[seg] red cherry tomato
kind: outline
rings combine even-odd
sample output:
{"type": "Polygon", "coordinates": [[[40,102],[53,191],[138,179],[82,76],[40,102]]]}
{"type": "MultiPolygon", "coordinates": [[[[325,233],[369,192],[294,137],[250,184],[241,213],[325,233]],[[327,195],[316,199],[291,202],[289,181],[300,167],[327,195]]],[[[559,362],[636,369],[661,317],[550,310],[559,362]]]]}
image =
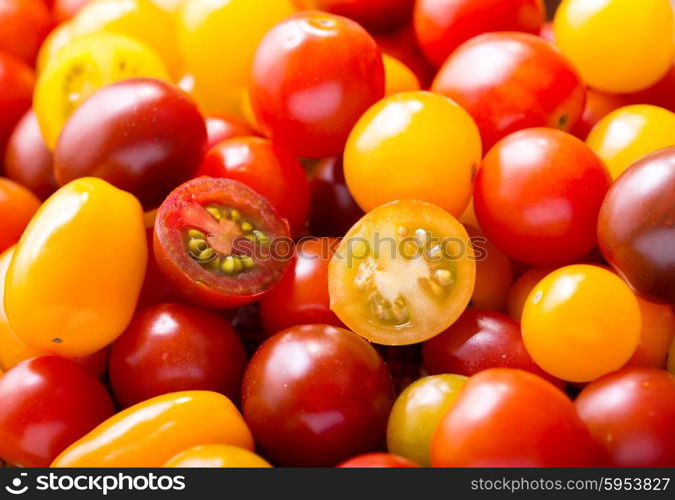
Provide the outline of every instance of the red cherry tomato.
{"type": "Polygon", "coordinates": [[[665,368],[669,350],[675,336],[675,312],[672,307],[666,305],[654,304],[638,297],[637,298],[641,314],[641,328],[639,345],[625,366],[665,368]]]}
{"type": "Polygon", "coordinates": [[[593,127],[603,118],[611,112],[619,108],[629,104],[627,97],[602,93],[589,88],[586,92],[586,98],[584,110],[581,118],[570,132],[581,140],[585,140],[593,127]]]}
{"type": "Polygon", "coordinates": [[[470,304],[472,308],[501,312],[505,312],[508,294],[513,280],[512,266],[509,258],[486,238],[478,229],[464,224],[471,239],[472,246],[476,255],[476,276],[474,288],[470,304]]]}
{"type": "Polygon", "coordinates": [[[652,104],[669,110],[675,113],[675,93],[673,90],[675,87],[675,58],[670,69],[662,79],[652,86],[642,91],[624,97],[631,103],[636,104],[652,104]]]}
{"type": "Polygon", "coordinates": [[[580,393],[575,402],[579,414],[603,453],[602,457],[605,466],[636,467],[675,467],[675,377],[664,370],[645,368],[626,368],[605,376],[591,383],[580,393]]]}
{"type": "Polygon", "coordinates": [[[393,454],[378,452],[380,453],[370,453],[357,456],[346,461],[337,466],[341,468],[407,468],[420,467],[410,460],[393,454]]]}
{"type": "Polygon", "coordinates": [[[422,87],[427,89],[435,74],[436,70],[426,58],[419,47],[413,25],[410,23],[402,28],[391,33],[375,35],[375,38],[383,53],[384,53],[402,62],[415,73],[422,87]]]}
{"type": "Polygon", "coordinates": [[[543,128],[535,128],[514,133],[501,141],[486,155],[478,172],[474,194],[474,206],[479,223],[488,239],[512,258],[534,265],[562,264],[582,257],[596,245],[596,223],[602,201],[611,183],[610,173],[596,154],[582,141],[564,132],[543,128]]]}
{"type": "Polygon", "coordinates": [[[102,384],[73,361],[53,356],[46,356],[23,361],[8,371],[0,380],[0,457],[10,463],[26,467],[47,467],[59,453],[113,414],[112,401],[102,384]]]}
{"type": "Polygon", "coordinates": [[[503,31],[521,31],[537,34],[545,20],[545,8],[542,0],[418,0],[415,5],[414,20],[416,33],[422,49],[430,60],[437,66],[441,66],[449,55],[462,43],[477,35],[488,32],[503,31]]]}
{"type": "Polygon", "coordinates": [[[401,27],[412,15],[414,0],[312,0],[313,7],[317,10],[328,12],[352,19],[370,31],[385,32],[401,27]]]}
{"type": "Polygon", "coordinates": [[[371,105],[384,96],[385,82],[381,53],[376,43],[364,29],[354,22],[343,17],[315,12],[302,12],[287,19],[270,30],[257,48],[253,63],[250,90],[251,103],[259,123],[268,136],[294,154],[305,157],[318,158],[341,154],[349,133],[359,118],[371,105]]]}
{"type": "Polygon", "coordinates": [[[393,391],[391,378],[383,361],[371,345],[353,332],[325,325],[304,325],[282,331],[267,340],[253,356],[245,373],[243,385],[243,415],[257,442],[274,461],[287,466],[332,466],[354,455],[375,449],[384,439],[388,415],[393,402],[393,391]]]}
{"type": "Polygon", "coordinates": [[[499,32],[480,35],[466,42],[453,52],[440,70],[432,86],[432,90],[450,97],[467,110],[475,120],[481,133],[485,150],[510,133],[530,127],[550,127],[568,131],[575,126],[584,111],[585,88],[577,72],[568,60],[557,51],[550,42],[531,34],[511,32],[499,32]]]}
{"type": "Polygon", "coordinates": [[[151,227],[146,230],[146,235],[148,247],[148,262],[144,279],[138,301],[138,308],[144,307],[148,305],[164,302],[174,302],[179,300],[179,296],[175,291],[159,267],[154,256],[153,237],[153,229],[151,227]]]}
{"type": "Polygon", "coordinates": [[[221,142],[208,151],[197,173],[197,176],[224,177],[242,182],[266,198],[275,208],[281,216],[288,220],[292,234],[297,235],[303,230],[306,223],[310,204],[310,190],[306,173],[297,159],[278,145],[266,139],[255,137],[240,137],[221,142]]]}
{"type": "Polygon", "coordinates": [[[442,419],[434,435],[432,443],[432,465],[450,467],[581,467],[595,465],[597,451],[588,431],[577,414],[574,405],[565,394],[543,379],[525,371],[501,368],[482,371],[470,378],[447,415],[442,419]]]}
{"type": "Polygon", "coordinates": [[[255,131],[243,120],[233,116],[216,115],[206,116],[207,142],[207,148],[209,149],[221,142],[236,137],[255,135],[255,131]]]}
{"type": "Polygon", "coordinates": [[[27,189],[11,180],[0,177],[0,252],[4,252],[8,248],[18,242],[24,230],[41,204],[40,200],[32,193],[27,189]]]}
{"type": "Polygon", "coordinates": [[[241,381],[246,364],[246,356],[239,337],[226,320],[216,313],[180,303],[166,303],[149,306],[137,312],[128,328],[113,344],[110,360],[110,379],[117,400],[126,407],[162,394],[192,390],[208,390],[224,394],[234,402],[239,401],[241,381]]]}
{"type": "Polygon", "coordinates": [[[0,164],[4,159],[5,147],[16,125],[31,106],[35,77],[31,68],[22,61],[6,54],[0,52],[0,164]]]}
{"type": "Polygon", "coordinates": [[[52,13],[55,23],[62,23],[71,19],[85,5],[91,0],[53,0],[54,2],[52,13]]]}
{"type": "Polygon", "coordinates": [[[51,21],[47,7],[42,0],[0,0],[0,51],[20,58],[28,64],[33,64],[41,43],[48,33],[51,27],[51,21]]]}

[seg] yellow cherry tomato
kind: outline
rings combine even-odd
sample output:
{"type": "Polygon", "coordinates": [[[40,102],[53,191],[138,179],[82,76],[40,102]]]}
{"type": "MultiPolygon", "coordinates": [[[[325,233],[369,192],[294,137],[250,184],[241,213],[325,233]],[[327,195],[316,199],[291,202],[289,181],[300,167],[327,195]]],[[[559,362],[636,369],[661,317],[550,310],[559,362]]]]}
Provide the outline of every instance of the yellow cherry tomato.
{"type": "Polygon", "coordinates": [[[165,11],[175,16],[179,13],[185,4],[189,0],[150,0],[156,5],[165,11]]]}
{"type": "Polygon", "coordinates": [[[194,77],[193,96],[204,113],[211,114],[225,113],[241,116],[241,95],[247,83],[255,50],[265,34],[270,28],[296,11],[290,0],[192,0],[186,2],[178,18],[178,41],[184,60],[186,71],[194,77]]]}
{"type": "Polygon", "coordinates": [[[632,105],[617,109],[603,118],[591,131],[586,141],[589,146],[605,161],[615,179],[636,160],[642,156],[668,146],[675,145],[675,114],[663,108],[651,105],[632,105]]]}
{"type": "Polygon", "coordinates": [[[147,249],[142,207],[132,195],[96,178],[82,178],[67,184],[45,202],[26,229],[18,244],[7,274],[4,303],[7,316],[16,335],[31,348],[68,357],[83,357],[100,350],[118,337],[129,323],[134,312],[144,277],[147,260],[147,249]]]}
{"type": "Polygon", "coordinates": [[[420,91],[399,93],[385,98],[374,105],[362,116],[350,135],[344,153],[344,171],[349,190],[363,210],[367,212],[382,204],[399,199],[417,199],[437,205],[455,216],[461,215],[470,201],[475,174],[481,159],[481,141],[477,126],[469,114],[453,101],[441,95],[420,91]]]}
{"type": "Polygon", "coordinates": [[[622,367],[634,353],[640,339],[641,315],[637,300],[627,285],[614,273],[602,267],[582,264],[563,267],[551,273],[536,285],[528,297],[523,311],[522,322],[523,339],[527,350],[537,364],[547,372],[566,381],[577,382],[588,382],[622,367]]]}
{"type": "Polygon", "coordinates": [[[431,441],[437,425],[453,404],[468,380],[465,376],[449,374],[444,374],[421,378],[409,386],[400,394],[395,403],[390,414],[387,430],[387,444],[389,452],[406,458],[422,466],[429,466],[431,441]]]}
{"type": "Polygon", "coordinates": [[[66,22],[61,24],[52,30],[43,42],[38,53],[36,65],[38,73],[42,72],[50,60],[59,52],[71,43],[75,36],[70,22],[66,22]]]}
{"type": "Polygon", "coordinates": [[[632,93],[649,87],[665,75],[671,64],[674,51],[673,40],[674,33],[672,8],[668,0],[564,0],[557,10],[554,21],[554,32],[555,42],[561,50],[575,64],[586,84],[598,90],[610,93],[632,93]]]}
{"type": "Polygon", "coordinates": [[[36,83],[34,98],[34,108],[45,142],[51,150],[55,147],[61,129],[74,110],[90,95],[102,86],[129,78],[142,76],[168,80],[168,74],[159,56],[148,46],[134,39],[121,35],[106,33],[99,33],[76,39],[66,47],[56,53],[43,70],[36,83]]]}
{"type": "Polygon", "coordinates": [[[385,95],[387,96],[406,91],[417,91],[421,89],[419,80],[413,71],[409,69],[406,65],[397,59],[386,54],[382,55],[385,73],[385,95]]]}
{"type": "Polygon", "coordinates": [[[52,463],[52,467],[161,467],[179,452],[203,443],[226,444],[252,450],[254,445],[252,435],[235,405],[224,395],[209,391],[186,391],[161,395],[123,410],[102,423],[62,452],[52,463]]]}
{"type": "Polygon", "coordinates": [[[163,467],[188,468],[268,468],[272,466],[265,460],[256,454],[246,449],[228,445],[211,444],[196,446],[183,451],[171,458],[163,467]]]}

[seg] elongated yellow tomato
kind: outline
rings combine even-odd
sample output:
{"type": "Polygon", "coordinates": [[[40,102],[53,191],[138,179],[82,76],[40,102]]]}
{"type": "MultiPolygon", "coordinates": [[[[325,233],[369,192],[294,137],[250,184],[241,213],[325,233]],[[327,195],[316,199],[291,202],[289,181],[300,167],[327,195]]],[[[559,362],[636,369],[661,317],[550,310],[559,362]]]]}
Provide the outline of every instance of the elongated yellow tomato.
{"type": "Polygon", "coordinates": [[[162,395],[130,407],[107,420],[62,452],[52,463],[52,467],[161,467],[177,454],[191,447],[205,443],[230,445],[252,450],[254,445],[252,436],[241,415],[232,402],[222,394],[209,391],[186,391],[162,395]]]}
{"type": "Polygon", "coordinates": [[[142,207],[132,195],[118,189],[100,179],[82,178],[67,184],[44,203],[24,232],[10,265],[5,284],[5,309],[11,325],[18,337],[34,349],[68,357],[79,357],[91,354],[109,344],[121,334],[131,320],[141,288],[147,262],[147,250],[142,207]]]}
{"type": "Polygon", "coordinates": [[[564,0],[556,12],[554,23],[555,42],[564,54],[571,59],[588,85],[598,90],[610,93],[632,93],[649,87],[666,74],[672,62],[673,52],[673,14],[669,0],[564,0]]]}
{"type": "Polygon", "coordinates": [[[249,450],[235,446],[214,444],[194,446],[176,455],[165,464],[165,467],[186,468],[268,468],[272,466],[264,459],[249,450]]]}

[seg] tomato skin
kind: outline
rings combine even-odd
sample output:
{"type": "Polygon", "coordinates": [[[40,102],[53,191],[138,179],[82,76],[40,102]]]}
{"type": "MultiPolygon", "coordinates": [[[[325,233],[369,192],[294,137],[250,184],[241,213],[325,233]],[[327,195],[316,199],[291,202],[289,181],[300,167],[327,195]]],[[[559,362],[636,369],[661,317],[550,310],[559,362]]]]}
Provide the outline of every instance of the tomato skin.
{"type": "Polygon", "coordinates": [[[399,28],[410,18],[413,8],[414,0],[311,0],[314,9],[331,13],[352,19],[372,32],[388,32],[399,28]]]}
{"type": "Polygon", "coordinates": [[[675,414],[675,377],[666,371],[647,368],[625,368],[594,381],[584,388],[575,401],[575,405],[581,418],[590,431],[602,453],[603,466],[616,467],[673,467],[675,463],[675,429],[672,425],[675,414]]]}
{"type": "Polygon", "coordinates": [[[586,92],[586,99],[583,113],[576,125],[570,132],[581,140],[585,140],[595,125],[611,112],[628,104],[628,99],[624,96],[619,96],[611,94],[602,93],[589,88],[586,92]]]}
{"type": "Polygon", "coordinates": [[[328,267],[338,241],[333,238],[314,238],[300,241],[296,247],[295,259],[290,269],[273,289],[260,301],[260,314],[264,330],[270,336],[284,329],[303,324],[326,324],[340,327],[344,326],[335,313],[330,310],[330,300],[328,290],[328,267]]]}
{"type": "Polygon", "coordinates": [[[666,361],[671,343],[675,337],[675,313],[670,306],[651,303],[638,297],[637,298],[641,314],[641,331],[639,345],[625,366],[647,367],[664,369],[666,365],[666,361]]]}
{"type": "Polygon", "coordinates": [[[48,10],[42,0],[0,0],[0,25],[2,29],[0,33],[0,52],[12,55],[21,59],[28,64],[33,65],[36,55],[41,43],[51,28],[51,22],[48,10]]]}
{"type": "Polygon", "coordinates": [[[464,42],[482,33],[500,31],[520,31],[537,34],[541,28],[545,18],[545,8],[542,0],[418,0],[415,5],[414,18],[415,30],[421,47],[430,61],[439,68],[454,50],[464,42]]]}
{"type": "Polygon", "coordinates": [[[431,90],[450,97],[469,112],[477,123],[486,150],[491,147],[500,139],[513,132],[530,127],[550,127],[567,131],[574,127],[581,116],[584,108],[585,87],[574,67],[547,41],[535,35],[513,32],[499,32],[479,35],[460,46],[447,60],[438,73],[431,90]],[[490,68],[490,71],[479,71],[480,68],[490,68]]]}
{"type": "Polygon", "coordinates": [[[359,455],[341,463],[336,467],[343,468],[408,468],[419,467],[419,465],[403,457],[388,453],[378,452],[359,455]]]}
{"type": "MultiPolygon", "coordinates": [[[[154,233],[152,227],[146,229],[146,239],[148,255],[148,262],[142,286],[137,304],[137,309],[153,304],[165,302],[172,302],[179,301],[180,298],[159,267],[154,255],[153,238],[154,233]]],[[[154,219],[152,223],[154,226],[154,219]]]]}
{"type": "Polygon", "coordinates": [[[672,90],[675,86],[675,57],[670,69],[662,79],[650,87],[642,91],[624,96],[628,101],[634,104],[650,104],[664,108],[675,113],[675,94],[672,90]]]}
{"type": "Polygon", "coordinates": [[[370,35],[356,23],[343,17],[315,12],[307,12],[294,15],[271,29],[259,45],[254,58],[249,89],[252,106],[258,121],[267,135],[294,154],[302,157],[319,158],[341,154],[351,129],[366,109],[384,96],[385,85],[384,68],[379,48],[370,35]],[[284,43],[290,37],[294,38],[295,44],[284,43]]]}
{"type": "Polygon", "coordinates": [[[35,213],[40,208],[41,202],[34,194],[24,187],[11,180],[0,177],[0,218],[1,222],[0,239],[0,252],[4,251],[11,246],[16,244],[35,213]]]}
{"type": "Polygon", "coordinates": [[[216,145],[207,152],[195,176],[204,176],[229,178],[242,182],[266,198],[289,223],[293,235],[297,235],[305,228],[310,206],[310,191],[307,176],[300,162],[283,148],[267,139],[249,136],[230,139],[216,145]]]}
{"type": "Polygon", "coordinates": [[[166,303],[152,305],[138,311],[127,329],[113,344],[110,361],[110,378],[116,398],[124,408],[162,394],[191,390],[208,390],[224,394],[232,401],[237,402],[240,398],[240,385],[246,363],[246,356],[239,337],[226,320],[216,313],[180,303],[166,303]]]}
{"type": "Polygon", "coordinates": [[[305,325],[291,328],[278,333],[263,343],[250,361],[243,381],[243,413],[258,443],[273,460],[283,465],[332,466],[356,454],[376,448],[384,436],[388,414],[392,404],[393,392],[391,378],[383,361],[374,349],[364,340],[350,331],[324,325],[305,325]],[[320,421],[322,425],[311,424],[320,421]]]}
{"type": "Polygon", "coordinates": [[[476,261],[476,279],[470,304],[472,308],[501,312],[506,310],[507,297],[513,280],[513,273],[510,258],[486,239],[482,233],[474,227],[464,224],[471,239],[472,245],[477,256],[476,261]]]}
{"type": "Polygon", "coordinates": [[[170,459],[163,467],[194,468],[268,468],[272,466],[265,460],[249,450],[243,448],[227,445],[200,445],[189,448],[179,453],[170,459]]]}
{"type": "Polygon", "coordinates": [[[438,426],[432,442],[432,466],[448,467],[582,467],[595,465],[597,451],[588,431],[577,414],[574,405],[565,394],[541,378],[520,370],[498,368],[483,371],[471,377],[454,404],[438,426]]]}
{"type": "Polygon", "coordinates": [[[513,284],[509,292],[508,301],[508,314],[517,321],[521,320],[523,310],[528,297],[533,288],[544,278],[556,269],[555,267],[533,267],[524,272],[513,284]]]}
{"type": "Polygon", "coordinates": [[[236,137],[249,136],[255,135],[255,130],[245,121],[235,116],[229,116],[221,114],[219,115],[210,115],[205,117],[207,133],[207,150],[210,149],[220,142],[236,137]]]}
{"type": "Polygon", "coordinates": [[[52,8],[52,16],[55,22],[59,24],[69,20],[75,16],[80,9],[91,0],[54,0],[54,4],[52,8]]]}
{"type": "Polygon", "coordinates": [[[512,258],[539,266],[565,263],[584,256],[596,245],[596,223],[601,204],[611,182],[609,171],[591,149],[578,139],[564,132],[545,128],[535,128],[517,132],[500,141],[485,157],[478,173],[474,195],[474,206],[481,228],[489,240],[512,258]]]}
{"type": "Polygon", "coordinates": [[[375,34],[374,36],[383,53],[400,61],[413,71],[417,77],[422,88],[428,88],[429,85],[436,71],[432,64],[426,58],[419,47],[412,21],[400,29],[391,33],[381,34],[375,34]]]}
{"type": "Polygon", "coordinates": [[[110,397],[102,384],[73,361],[54,356],[45,356],[23,361],[8,371],[0,381],[0,396],[4,404],[0,407],[0,457],[8,462],[26,467],[47,467],[56,456],[68,446],[113,414],[113,405],[110,397]]]}
{"type": "Polygon", "coordinates": [[[393,95],[400,92],[413,91],[418,91],[422,89],[418,78],[413,71],[409,68],[400,60],[383,53],[383,59],[385,74],[385,96],[393,95]]]}
{"type": "Polygon", "coordinates": [[[22,61],[0,51],[0,165],[4,159],[6,144],[14,128],[24,114],[31,106],[35,76],[32,69],[22,61]]]}

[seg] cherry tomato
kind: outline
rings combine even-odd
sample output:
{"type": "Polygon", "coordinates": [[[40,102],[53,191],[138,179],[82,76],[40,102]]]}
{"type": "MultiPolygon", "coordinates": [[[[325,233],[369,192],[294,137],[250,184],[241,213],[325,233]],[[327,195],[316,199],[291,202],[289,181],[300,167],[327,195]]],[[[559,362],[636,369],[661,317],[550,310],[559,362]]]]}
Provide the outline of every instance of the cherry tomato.
{"type": "Polygon", "coordinates": [[[506,308],[507,297],[513,280],[513,274],[510,259],[500,250],[484,237],[482,233],[475,228],[464,224],[471,239],[476,257],[476,273],[475,284],[470,304],[473,308],[493,311],[504,312],[506,308]]]}
{"type": "Polygon", "coordinates": [[[313,9],[328,12],[349,18],[357,22],[370,31],[379,32],[386,32],[394,30],[402,26],[412,15],[414,0],[308,0],[313,9]]]}
{"type": "Polygon", "coordinates": [[[481,228],[490,241],[512,258],[534,265],[549,265],[569,262],[585,255],[596,245],[596,222],[602,201],[611,183],[611,177],[603,163],[591,149],[580,140],[564,132],[545,128],[535,128],[517,132],[505,138],[488,152],[478,173],[474,195],[474,205],[481,228]]]}
{"type": "Polygon", "coordinates": [[[673,219],[675,215],[675,200],[672,193],[675,188],[675,145],[641,158],[620,176],[611,187],[603,203],[598,223],[598,238],[601,251],[606,259],[639,295],[654,302],[675,305],[675,269],[672,250],[675,240],[672,230],[673,219]]]}
{"type": "Polygon", "coordinates": [[[638,297],[638,303],[641,314],[641,329],[640,340],[636,350],[628,362],[627,366],[649,367],[656,368],[665,368],[669,349],[675,335],[675,313],[671,307],[664,305],[654,304],[638,297]]]}
{"type": "Polygon", "coordinates": [[[463,212],[470,200],[476,170],[481,158],[481,144],[478,131],[472,118],[459,106],[447,98],[427,92],[407,92],[391,96],[380,101],[363,115],[350,135],[345,151],[344,160],[345,177],[350,190],[359,205],[367,212],[382,204],[399,199],[415,199],[435,204],[457,217],[463,212]]]}
{"type": "Polygon", "coordinates": [[[153,240],[154,233],[152,227],[154,224],[154,217],[149,228],[146,229],[146,239],[148,255],[148,263],[143,283],[137,304],[137,309],[148,305],[165,302],[174,302],[179,300],[179,296],[160,269],[154,256],[153,240]]]}
{"type": "Polygon", "coordinates": [[[34,74],[30,67],[20,60],[0,52],[0,167],[3,162],[6,144],[14,128],[26,111],[30,108],[35,80],[34,74]]]}
{"type": "Polygon", "coordinates": [[[671,424],[675,418],[675,377],[666,371],[646,368],[627,368],[606,376],[589,384],[580,394],[575,402],[578,412],[602,452],[603,465],[625,467],[675,467],[675,427],[671,424]]]}
{"type": "Polygon", "coordinates": [[[581,140],[586,139],[593,128],[598,122],[614,110],[627,105],[627,99],[623,96],[602,93],[589,88],[586,92],[586,98],[584,110],[581,118],[570,132],[581,140]]]}
{"type": "Polygon", "coordinates": [[[296,248],[294,262],[289,270],[271,292],[260,301],[260,315],[265,332],[270,335],[292,326],[304,324],[328,324],[336,326],[344,326],[334,312],[330,310],[330,302],[328,290],[328,273],[329,263],[338,241],[332,238],[319,238],[300,241],[296,248]]]}
{"type": "Polygon", "coordinates": [[[450,410],[441,421],[434,435],[431,454],[432,465],[447,467],[579,467],[595,465],[597,451],[587,430],[577,414],[573,404],[565,394],[541,378],[520,370],[499,368],[486,370],[471,377],[450,410]]]}
{"type": "Polygon", "coordinates": [[[642,91],[625,96],[626,99],[635,104],[652,104],[666,109],[675,113],[675,92],[672,91],[675,86],[675,59],[673,59],[670,69],[662,79],[650,87],[642,91]]]}
{"type": "Polygon", "coordinates": [[[427,88],[433,77],[436,71],[432,64],[427,60],[419,46],[412,21],[400,29],[391,33],[381,34],[375,34],[374,36],[383,53],[399,60],[414,72],[423,88],[427,88]]]}
{"type": "Polygon", "coordinates": [[[227,140],[211,148],[204,158],[197,174],[220,178],[221,177],[237,180],[250,187],[268,200],[283,218],[289,222],[292,234],[297,235],[304,229],[307,220],[310,204],[310,190],[306,173],[297,159],[278,145],[266,139],[255,137],[241,137],[227,140]]]}
{"type": "Polygon", "coordinates": [[[34,62],[38,49],[51,27],[51,21],[47,7],[42,0],[0,0],[0,39],[0,51],[19,58],[31,66],[34,62]]]}
{"type": "Polygon", "coordinates": [[[428,58],[439,68],[450,54],[462,43],[477,35],[488,32],[503,31],[521,31],[537,34],[541,28],[545,18],[545,8],[543,0],[418,0],[415,5],[414,18],[415,28],[420,45],[428,58]]]}
{"type": "Polygon", "coordinates": [[[360,455],[347,460],[338,465],[339,468],[407,468],[420,467],[417,464],[403,457],[388,453],[375,452],[360,455]]]}
{"type": "Polygon", "coordinates": [[[443,374],[421,378],[407,387],[398,397],[395,402],[389,417],[387,432],[387,447],[390,452],[410,460],[423,466],[430,466],[430,457],[431,441],[436,428],[441,419],[452,405],[465,385],[467,378],[460,375],[443,374]]]}
{"type": "Polygon", "coordinates": [[[193,468],[268,468],[272,466],[264,459],[247,449],[228,445],[216,444],[200,445],[189,448],[179,453],[170,459],[163,467],[193,468]]]}
{"type": "Polygon", "coordinates": [[[518,321],[521,320],[523,310],[528,297],[532,290],[539,282],[556,269],[555,267],[535,267],[529,269],[518,278],[513,284],[509,292],[507,309],[509,315],[518,321]]]}
{"type": "Polygon", "coordinates": [[[77,178],[91,176],[99,177],[135,195],[149,208],[157,207],[171,190],[194,175],[202,159],[206,145],[206,129],[204,121],[193,101],[174,85],[156,79],[141,78],[122,81],[105,87],[97,91],[75,110],[65,125],[59,137],[54,154],[55,178],[63,185],[77,178]]]}
{"type": "Polygon", "coordinates": [[[207,391],[185,391],[158,396],[121,411],[102,423],[62,452],[52,463],[51,467],[161,467],[176,454],[193,446],[206,443],[234,445],[251,451],[254,446],[251,434],[235,405],[226,397],[218,393],[207,391]]]}
{"type": "Polygon", "coordinates": [[[331,466],[356,454],[372,450],[379,445],[385,433],[387,418],[392,405],[393,393],[391,378],[384,363],[372,346],[351,331],[324,325],[303,325],[282,331],[265,341],[252,358],[246,371],[243,384],[243,412],[257,442],[273,460],[283,465],[331,466]]]}
{"type": "Polygon", "coordinates": [[[665,109],[649,105],[631,105],[616,110],[605,117],[594,127],[587,139],[587,143],[606,163],[615,179],[633,163],[641,157],[645,155],[666,147],[675,145],[675,114],[665,109]]]}
{"type": "Polygon", "coordinates": [[[14,181],[0,177],[0,252],[17,243],[35,213],[40,207],[41,203],[39,199],[27,189],[14,181]]]}
{"type": "Polygon", "coordinates": [[[110,361],[110,379],[117,400],[126,407],[162,394],[188,390],[209,390],[222,393],[235,402],[239,401],[241,381],[246,364],[246,358],[243,346],[237,334],[225,319],[213,312],[180,303],[154,304],[138,311],[128,328],[113,344],[110,361]]]}
{"type": "Polygon", "coordinates": [[[344,324],[369,341],[387,345],[403,345],[421,342],[436,335],[451,325],[460,315],[468,304],[473,290],[476,266],[470,240],[463,226],[452,216],[437,206],[419,201],[403,200],[384,205],[368,213],[349,231],[338,247],[329,267],[329,291],[332,309],[344,324]]]}
{"type": "Polygon", "coordinates": [[[252,107],[259,123],[267,135],[294,154],[305,157],[317,158],[340,155],[350,132],[359,118],[371,105],[384,96],[385,84],[384,68],[380,50],[370,35],[356,23],[343,17],[316,12],[303,12],[290,17],[270,30],[257,48],[253,63],[249,90],[252,107]],[[294,43],[286,43],[291,38],[294,43]]]}
{"type": "Polygon", "coordinates": [[[110,343],[125,330],[133,314],[145,271],[147,256],[142,208],[134,197],[98,179],[84,177],[62,188],[43,204],[25,231],[8,271],[5,287],[5,309],[10,322],[18,337],[32,348],[69,357],[81,357],[94,353],[110,343]]]}
{"type": "Polygon", "coordinates": [[[539,366],[556,377],[573,382],[586,382],[618,369],[626,363],[636,349],[640,338],[641,316],[637,300],[626,284],[612,272],[601,267],[590,265],[572,265],[558,269],[543,279],[531,292],[524,307],[522,318],[523,339],[528,352],[539,366]]]}
{"type": "Polygon", "coordinates": [[[207,142],[207,148],[209,149],[221,142],[235,137],[250,136],[255,134],[255,130],[245,121],[235,116],[222,115],[214,115],[206,116],[207,142]]]}
{"type": "Polygon", "coordinates": [[[416,74],[402,62],[397,59],[386,54],[383,54],[383,60],[385,75],[385,96],[389,96],[400,92],[417,91],[421,89],[421,85],[416,74]]]}
{"type": "Polygon", "coordinates": [[[585,88],[578,74],[570,62],[555,49],[551,43],[537,36],[524,33],[507,32],[482,34],[461,45],[447,60],[437,75],[431,90],[448,96],[468,111],[477,123],[485,149],[490,148],[500,139],[513,132],[530,127],[550,127],[567,131],[572,129],[582,115],[585,97],[585,88]]]}
{"type": "Polygon", "coordinates": [[[74,17],[90,0],[55,0],[52,9],[52,17],[56,23],[62,23],[67,21],[74,17]]]}
{"type": "Polygon", "coordinates": [[[580,72],[585,82],[598,90],[615,94],[639,91],[657,82],[667,71],[673,57],[673,12],[668,0],[642,0],[638,5],[632,0],[618,0],[595,2],[584,0],[564,0],[556,11],[554,25],[556,43],[564,54],[569,57],[580,72]]]}
{"type": "Polygon", "coordinates": [[[36,70],[38,74],[42,73],[47,65],[57,54],[74,41],[75,37],[70,23],[65,22],[55,27],[48,35],[40,47],[37,57],[36,66],[36,70]]]}
{"type": "Polygon", "coordinates": [[[73,361],[53,356],[45,356],[24,361],[8,371],[0,380],[0,399],[4,402],[0,407],[0,456],[7,462],[24,467],[47,467],[56,456],[68,446],[113,414],[113,404],[106,390],[100,382],[73,361]]]}
{"type": "Polygon", "coordinates": [[[187,299],[205,307],[224,308],[236,307],[259,299],[279,281],[290,265],[288,253],[292,247],[288,225],[267,200],[245,185],[235,180],[201,177],[182,184],[164,201],[157,214],[154,236],[154,254],[160,268],[177,292],[187,299]]]}

